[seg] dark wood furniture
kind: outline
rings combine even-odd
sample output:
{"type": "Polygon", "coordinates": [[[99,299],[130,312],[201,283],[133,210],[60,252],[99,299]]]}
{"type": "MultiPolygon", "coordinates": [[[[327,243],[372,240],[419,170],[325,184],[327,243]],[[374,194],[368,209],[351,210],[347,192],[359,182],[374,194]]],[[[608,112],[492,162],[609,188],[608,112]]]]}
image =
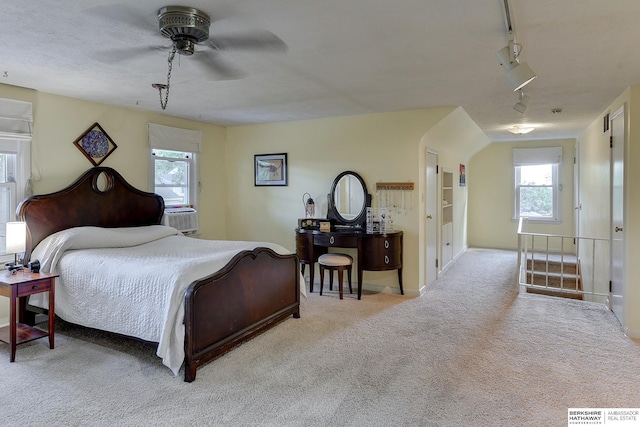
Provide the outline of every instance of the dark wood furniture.
{"type": "MultiPolygon", "coordinates": [[[[251,251],[241,251],[222,269],[216,273],[190,284],[185,296],[185,381],[190,382],[196,378],[196,369],[256,335],[272,327],[289,316],[300,317],[300,285],[299,262],[296,255],[280,255],[268,248],[258,248],[251,251]]],[[[66,188],[52,194],[33,196],[22,202],[18,208],[19,219],[27,223],[27,249],[23,263],[27,262],[34,247],[47,236],[58,231],[78,226],[127,227],[161,224],[164,208],[164,201],[159,195],[141,191],[128,184],[121,175],[111,168],[95,167],[85,172],[77,181],[66,188]]]]}
{"type": "Polygon", "coordinates": [[[369,233],[358,230],[344,230],[327,232],[298,228],[296,232],[296,244],[297,254],[302,263],[310,265],[310,291],[313,292],[314,270],[314,264],[323,253],[327,253],[328,248],[357,248],[358,299],[361,299],[363,275],[363,270],[380,271],[397,269],[400,292],[404,296],[402,281],[403,235],[402,231],[398,231],[383,233],[369,233]]]}
{"type": "Polygon", "coordinates": [[[0,295],[8,297],[10,301],[10,320],[9,325],[0,329],[0,341],[10,344],[10,362],[14,362],[17,345],[48,336],[50,349],[54,348],[55,289],[55,279],[59,275],[46,273],[32,273],[21,269],[13,274],[7,271],[0,272],[0,295]],[[24,304],[20,304],[25,297],[42,292],[49,292],[49,304],[48,331],[35,328],[24,323],[24,304]]]}
{"type": "Polygon", "coordinates": [[[324,280],[324,274],[325,270],[329,270],[329,287],[331,291],[333,288],[333,271],[337,271],[339,292],[339,298],[343,300],[343,274],[346,269],[347,272],[349,289],[350,295],[352,292],[352,270],[353,260],[350,255],[339,253],[333,253],[329,254],[324,254],[318,258],[320,278],[320,296],[323,292],[324,280]]]}

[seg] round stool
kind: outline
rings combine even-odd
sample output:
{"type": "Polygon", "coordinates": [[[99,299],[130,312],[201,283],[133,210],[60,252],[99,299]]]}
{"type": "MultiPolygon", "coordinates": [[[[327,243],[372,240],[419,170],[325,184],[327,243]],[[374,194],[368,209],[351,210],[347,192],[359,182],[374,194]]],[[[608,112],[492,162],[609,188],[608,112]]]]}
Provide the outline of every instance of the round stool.
{"type": "Polygon", "coordinates": [[[340,299],[343,299],[343,272],[346,268],[348,277],[349,290],[352,294],[351,275],[353,262],[353,258],[347,254],[337,253],[328,253],[320,256],[318,259],[320,274],[320,294],[322,296],[324,280],[324,269],[329,270],[329,276],[330,290],[333,290],[333,271],[338,270],[339,295],[340,299]]]}

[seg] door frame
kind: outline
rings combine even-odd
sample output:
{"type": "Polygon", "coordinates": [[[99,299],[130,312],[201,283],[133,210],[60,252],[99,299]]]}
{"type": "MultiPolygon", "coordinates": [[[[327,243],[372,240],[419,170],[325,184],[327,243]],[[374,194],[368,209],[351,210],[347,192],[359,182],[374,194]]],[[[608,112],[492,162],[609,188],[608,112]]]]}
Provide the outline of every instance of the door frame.
{"type": "Polygon", "coordinates": [[[427,148],[425,154],[425,162],[426,166],[425,175],[425,216],[422,221],[425,221],[425,251],[424,268],[425,286],[431,285],[438,277],[439,268],[436,264],[441,257],[439,249],[441,240],[440,230],[438,226],[440,219],[439,213],[441,196],[439,191],[440,185],[439,160],[439,156],[437,151],[427,148]],[[428,170],[432,163],[434,159],[436,171],[435,176],[435,182],[430,182],[428,170]],[[428,232],[430,228],[435,229],[435,233],[428,232]],[[428,219],[429,214],[432,218],[428,219]],[[431,228],[430,223],[434,225],[431,228]],[[435,249],[429,250],[430,247],[435,249]],[[431,274],[432,268],[434,273],[431,274]],[[429,239],[435,239],[430,241],[429,239]]]}
{"type": "Polygon", "coordinates": [[[610,166],[610,256],[609,264],[610,274],[609,308],[614,312],[626,332],[624,317],[627,289],[626,266],[626,258],[627,254],[624,230],[626,226],[625,203],[625,187],[626,183],[625,156],[628,141],[627,128],[626,124],[628,120],[626,105],[623,105],[610,116],[610,133],[611,143],[610,166]],[[621,125],[622,135],[621,146],[614,146],[614,130],[621,125]],[[621,167],[619,176],[621,188],[617,189],[615,180],[616,170],[621,167]],[[615,165],[619,161],[622,165],[615,165]],[[615,205],[617,200],[620,206],[615,205]],[[614,231],[619,227],[620,231],[614,231]],[[615,258],[618,253],[619,259],[615,258]]]}
{"type": "MultiPolygon", "coordinates": [[[[579,239],[580,235],[580,218],[582,206],[580,200],[580,154],[579,145],[577,142],[574,147],[574,192],[574,237],[579,239]]],[[[574,238],[574,243],[577,249],[578,245],[578,241],[574,238]]]]}

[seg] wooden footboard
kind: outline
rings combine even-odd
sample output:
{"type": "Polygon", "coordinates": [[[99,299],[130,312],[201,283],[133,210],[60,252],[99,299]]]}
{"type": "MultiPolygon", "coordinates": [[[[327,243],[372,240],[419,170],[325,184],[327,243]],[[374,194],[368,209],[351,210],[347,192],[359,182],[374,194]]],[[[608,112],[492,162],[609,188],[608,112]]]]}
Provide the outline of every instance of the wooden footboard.
{"type": "Polygon", "coordinates": [[[185,381],[192,382],[196,376],[196,368],[218,357],[290,316],[300,318],[300,286],[299,261],[296,255],[280,255],[267,248],[257,248],[252,251],[244,251],[235,256],[223,269],[212,275],[193,283],[188,289],[185,298],[185,381]]]}

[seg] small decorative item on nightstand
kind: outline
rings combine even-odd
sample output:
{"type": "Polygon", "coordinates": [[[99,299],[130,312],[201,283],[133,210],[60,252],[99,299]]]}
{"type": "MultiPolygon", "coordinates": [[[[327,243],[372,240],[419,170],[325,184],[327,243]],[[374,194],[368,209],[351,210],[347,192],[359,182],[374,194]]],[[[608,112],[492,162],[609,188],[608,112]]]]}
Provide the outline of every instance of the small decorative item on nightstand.
{"type": "Polygon", "coordinates": [[[39,260],[35,260],[28,263],[28,268],[30,272],[35,273],[39,273],[40,271],[40,264],[39,260]]]}

